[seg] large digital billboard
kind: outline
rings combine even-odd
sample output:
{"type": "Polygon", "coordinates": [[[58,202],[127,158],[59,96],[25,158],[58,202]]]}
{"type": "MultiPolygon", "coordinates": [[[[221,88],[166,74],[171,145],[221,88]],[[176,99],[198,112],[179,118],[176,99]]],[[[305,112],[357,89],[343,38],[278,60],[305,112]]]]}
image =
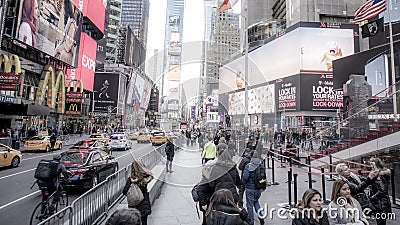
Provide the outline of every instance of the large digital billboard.
{"type": "Polygon", "coordinates": [[[168,78],[170,80],[180,80],[180,75],[181,69],[179,65],[172,65],[169,67],[168,78]]]}
{"type": "Polygon", "coordinates": [[[18,15],[18,25],[16,35],[16,39],[43,52],[56,58],[66,63],[75,67],[77,64],[82,21],[82,14],[78,8],[74,6],[74,4],[68,0],[62,1],[46,0],[21,0],[18,15]]]}
{"type": "Polygon", "coordinates": [[[244,91],[240,91],[242,92],[238,92],[230,94],[229,93],[228,106],[228,114],[231,115],[238,115],[245,114],[245,105],[244,101],[245,99],[245,95],[244,91]]]}
{"type": "Polygon", "coordinates": [[[81,32],[80,47],[78,65],[76,69],[67,69],[67,80],[82,80],[85,90],[93,91],[94,76],[96,64],[96,60],[97,42],[85,33],[81,32]]]}
{"type": "Polygon", "coordinates": [[[151,86],[150,82],[146,81],[145,82],[142,95],[141,98],[141,102],[140,106],[141,108],[146,110],[149,103],[150,96],[151,90],[151,86]]]}
{"type": "Polygon", "coordinates": [[[146,51],[143,45],[137,38],[131,28],[128,25],[126,35],[125,57],[125,63],[126,65],[135,66],[141,66],[145,59],[146,53],[146,51]]]}
{"type": "MultiPolygon", "coordinates": [[[[292,111],[299,111],[300,107],[300,76],[296,75],[292,76],[281,79],[276,80],[275,89],[275,95],[277,106],[277,111],[281,112],[292,111]]],[[[305,96],[301,96],[302,98],[305,96]]]]}
{"type": "MultiPolygon", "coordinates": [[[[337,26],[327,26],[327,25],[316,27],[295,27],[287,30],[291,30],[257,49],[249,53],[249,75],[247,81],[250,86],[267,82],[297,74],[302,73],[332,73],[332,61],[349,55],[354,54],[356,48],[354,26],[348,24],[342,25],[338,22],[337,26]]],[[[219,73],[220,93],[224,93],[243,88],[245,76],[245,56],[241,57],[221,67],[219,73]]],[[[303,25],[316,25],[316,23],[306,23],[303,25]]]]}
{"type": "Polygon", "coordinates": [[[134,108],[137,112],[141,107],[141,102],[143,94],[144,87],[145,81],[139,74],[136,78],[135,82],[135,86],[133,92],[134,92],[133,102],[134,108]]]}
{"type": "Polygon", "coordinates": [[[260,87],[249,90],[248,95],[248,113],[250,114],[263,113],[274,113],[275,111],[275,84],[272,84],[260,87]]]}
{"type": "Polygon", "coordinates": [[[94,26],[95,25],[103,34],[104,32],[105,14],[107,1],[99,0],[75,0],[74,3],[79,9],[83,14],[83,16],[85,16],[90,19],[89,20],[93,22],[94,26]],[[90,5],[92,7],[87,7],[90,5]]]}
{"type": "Polygon", "coordinates": [[[118,98],[119,94],[118,91],[120,79],[120,74],[112,73],[95,73],[94,92],[94,112],[115,112],[118,104],[118,98]]]}

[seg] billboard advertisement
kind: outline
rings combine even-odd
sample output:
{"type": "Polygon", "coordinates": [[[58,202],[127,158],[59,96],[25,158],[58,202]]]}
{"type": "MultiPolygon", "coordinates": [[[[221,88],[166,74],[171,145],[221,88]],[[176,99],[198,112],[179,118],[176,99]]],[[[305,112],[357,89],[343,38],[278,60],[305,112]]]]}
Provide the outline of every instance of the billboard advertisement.
{"type": "Polygon", "coordinates": [[[133,102],[134,108],[137,112],[139,110],[141,106],[141,102],[143,94],[145,80],[139,75],[138,74],[135,81],[135,85],[133,91],[133,102]]]}
{"type": "Polygon", "coordinates": [[[169,64],[172,65],[179,65],[181,60],[180,56],[169,55],[169,64]]]}
{"type": "Polygon", "coordinates": [[[141,102],[140,107],[143,109],[147,109],[147,107],[149,103],[149,99],[151,91],[151,86],[150,82],[146,81],[145,82],[141,98],[141,102]]]}
{"type": "Polygon", "coordinates": [[[146,52],[144,47],[142,43],[138,40],[131,28],[128,25],[126,35],[125,58],[124,58],[126,66],[127,65],[134,66],[141,66],[144,61],[146,56],[146,52]]]}
{"type": "Polygon", "coordinates": [[[171,80],[168,82],[169,92],[172,93],[178,93],[179,91],[179,86],[180,82],[177,80],[171,80]]]}
{"type": "Polygon", "coordinates": [[[16,35],[16,39],[43,52],[56,58],[66,63],[75,67],[77,65],[82,19],[82,14],[78,8],[74,6],[74,4],[68,0],[59,2],[54,1],[34,0],[21,0],[18,15],[18,25],[16,35]]]}
{"type": "Polygon", "coordinates": [[[169,26],[175,27],[179,27],[180,23],[180,16],[178,15],[171,15],[173,16],[169,16],[169,26]]]}
{"type": "Polygon", "coordinates": [[[80,40],[80,49],[79,54],[78,65],[76,69],[67,69],[67,81],[72,80],[82,80],[83,84],[85,90],[93,91],[94,76],[96,65],[96,60],[97,42],[85,33],[82,32],[80,40]]]}
{"type": "MultiPolygon", "coordinates": [[[[355,53],[355,40],[353,26],[343,26],[339,24],[337,27],[328,26],[312,27],[296,27],[271,41],[259,48],[249,53],[249,74],[248,78],[249,86],[259,84],[289,76],[301,73],[332,73],[332,61],[355,53]]],[[[244,72],[244,55],[220,68],[219,76],[220,80],[220,92],[223,93],[243,88],[244,72]]]]}
{"type": "Polygon", "coordinates": [[[180,80],[180,72],[181,70],[180,65],[172,65],[169,67],[168,78],[170,80],[180,80]]]}
{"type": "Polygon", "coordinates": [[[168,54],[173,56],[177,56],[181,55],[181,43],[179,42],[170,42],[168,49],[168,54]]]}
{"type": "Polygon", "coordinates": [[[106,11],[106,6],[107,2],[102,0],[75,0],[74,3],[82,13],[85,17],[89,18],[90,21],[104,34],[105,13],[106,11]],[[93,7],[88,7],[88,5],[92,6],[93,7]]]}
{"type": "Polygon", "coordinates": [[[343,108],[343,90],[335,90],[333,86],[333,79],[332,75],[320,74],[300,74],[300,82],[301,88],[300,93],[301,97],[300,101],[300,110],[305,111],[335,111],[340,108],[343,108]]]}
{"type": "Polygon", "coordinates": [[[95,73],[94,90],[94,112],[104,112],[109,113],[109,111],[116,112],[115,109],[118,105],[118,91],[120,78],[120,74],[116,73],[95,73]]]}
{"type": "Polygon", "coordinates": [[[240,91],[242,92],[238,92],[230,94],[229,93],[228,106],[228,114],[231,115],[238,115],[245,114],[245,105],[244,101],[245,99],[245,95],[244,91],[240,91]]]}
{"type": "Polygon", "coordinates": [[[386,97],[388,93],[387,94],[387,89],[389,86],[389,73],[388,58],[386,54],[382,54],[384,55],[379,56],[370,62],[366,65],[365,66],[365,75],[367,79],[368,84],[370,84],[372,89],[372,96],[382,97],[386,97]]]}
{"type": "Polygon", "coordinates": [[[249,114],[262,113],[275,113],[275,84],[271,84],[264,86],[260,87],[249,90],[248,95],[248,112],[249,114]]]}
{"type": "MultiPolygon", "coordinates": [[[[300,101],[300,76],[296,75],[292,76],[281,79],[276,80],[275,89],[275,101],[277,104],[277,111],[281,112],[290,111],[299,111],[300,108],[299,99],[300,101]]],[[[304,97],[305,96],[301,96],[303,99],[304,97]]]]}

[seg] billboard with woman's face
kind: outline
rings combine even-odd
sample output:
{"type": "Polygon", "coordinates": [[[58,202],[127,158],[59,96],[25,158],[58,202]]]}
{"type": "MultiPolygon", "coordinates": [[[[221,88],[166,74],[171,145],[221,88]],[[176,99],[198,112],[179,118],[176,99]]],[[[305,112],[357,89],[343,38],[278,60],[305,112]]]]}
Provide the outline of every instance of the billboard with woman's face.
{"type": "Polygon", "coordinates": [[[78,8],[75,7],[73,3],[68,0],[21,0],[20,6],[17,31],[15,38],[22,42],[39,50],[72,66],[77,66],[82,19],[82,15],[78,8]]]}

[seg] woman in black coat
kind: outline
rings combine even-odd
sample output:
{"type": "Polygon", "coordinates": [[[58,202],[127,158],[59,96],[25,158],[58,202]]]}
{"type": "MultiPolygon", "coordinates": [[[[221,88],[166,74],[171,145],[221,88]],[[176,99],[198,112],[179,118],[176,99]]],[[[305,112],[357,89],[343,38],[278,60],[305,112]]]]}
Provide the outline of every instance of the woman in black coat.
{"type": "Polygon", "coordinates": [[[135,208],[139,210],[141,214],[141,217],[142,225],[147,225],[147,218],[151,213],[151,205],[149,195],[147,188],[147,184],[153,179],[153,176],[151,172],[146,168],[144,166],[141,162],[135,160],[132,162],[131,169],[131,174],[129,178],[128,178],[125,186],[123,190],[123,195],[127,195],[129,189],[132,183],[132,182],[138,184],[139,187],[143,194],[144,198],[138,205],[134,206],[129,206],[129,208],[135,208]]]}
{"type": "Polygon", "coordinates": [[[220,189],[213,194],[210,200],[209,206],[205,214],[206,218],[206,224],[209,225],[250,225],[250,220],[247,213],[244,209],[239,209],[234,202],[233,196],[231,191],[226,189],[220,189]]]}
{"type": "Polygon", "coordinates": [[[302,201],[296,206],[297,210],[297,215],[295,215],[295,219],[292,220],[292,225],[329,225],[329,222],[327,214],[322,208],[321,195],[317,190],[313,189],[309,189],[303,194],[302,201]]]}
{"type": "Polygon", "coordinates": [[[381,218],[386,218],[387,214],[382,217],[382,214],[392,213],[391,207],[391,203],[389,197],[388,189],[389,185],[391,171],[385,167],[384,163],[378,158],[371,158],[369,162],[375,165],[377,170],[379,170],[379,174],[377,178],[373,182],[371,186],[370,200],[376,211],[375,213],[380,214],[380,216],[377,216],[377,225],[386,225],[386,219],[381,218]]]}

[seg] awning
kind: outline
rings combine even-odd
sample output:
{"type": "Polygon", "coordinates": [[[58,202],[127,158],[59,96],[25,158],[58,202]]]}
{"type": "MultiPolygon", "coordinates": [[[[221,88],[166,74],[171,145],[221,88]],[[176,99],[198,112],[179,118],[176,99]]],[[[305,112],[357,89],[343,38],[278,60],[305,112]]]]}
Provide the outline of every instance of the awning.
{"type": "Polygon", "coordinates": [[[38,105],[28,104],[8,104],[0,103],[0,114],[11,115],[27,116],[40,115],[46,116],[50,115],[50,109],[47,107],[38,105]]]}

